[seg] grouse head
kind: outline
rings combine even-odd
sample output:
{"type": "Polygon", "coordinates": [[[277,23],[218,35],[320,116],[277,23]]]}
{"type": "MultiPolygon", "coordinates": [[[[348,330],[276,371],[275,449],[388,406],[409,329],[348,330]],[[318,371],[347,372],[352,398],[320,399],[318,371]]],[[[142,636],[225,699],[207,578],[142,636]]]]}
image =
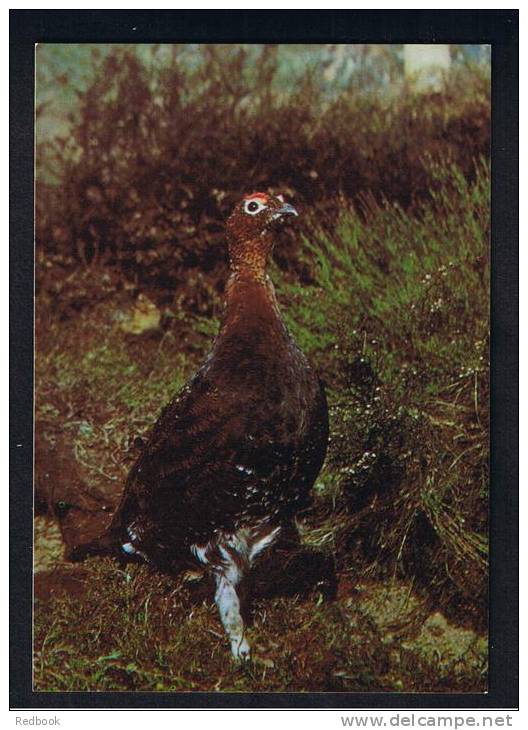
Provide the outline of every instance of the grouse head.
{"type": "Polygon", "coordinates": [[[273,233],[284,224],[287,219],[298,214],[293,206],[284,202],[281,196],[275,196],[257,192],[243,198],[236,206],[226,223],[231,267],[236,271],[246,271],[255,275],[259,276],[264,274],[268,258],[273,247],[273,233]]]}

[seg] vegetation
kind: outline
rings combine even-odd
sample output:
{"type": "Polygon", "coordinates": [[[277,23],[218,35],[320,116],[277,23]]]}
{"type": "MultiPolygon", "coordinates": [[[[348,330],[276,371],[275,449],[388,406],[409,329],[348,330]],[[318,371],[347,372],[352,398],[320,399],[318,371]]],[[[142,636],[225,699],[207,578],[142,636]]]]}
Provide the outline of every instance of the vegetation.
{"type": "Polygon", "coordinates": [[[288,92],[275,88],[280,69],[275,46],[265,46],[258,57],[243,48],[206,46],[194,66],[177,48],[163,64],[143,62],[133,49],[119,49],[99,60],[100,69],[79,99],[78,118],[69,133],[39,145],[39,184],[37,188],[37,238],[41,254],[62,280],[65,267],[100,263],[117,268],[131,281],[156,292],[159,299],[169,291],[184,290],[192,309],[207,314],[226,274],[222,222],[242,193],[271,188],[322,214],[338,194],[348,201],[368,192],[378,203],[386,199],[407,209],[417,200],[429,199],[436,183],[430,173],[431,164],[455,164],[469,181],[475,177],[475,161],[489,153],[489,78],[480,67],[461,67],[450,79],[443,94],[417,95],[401,85],[382,92],[371,87],[361,93],[354,85],[329,98],[321,79],[311,69],[291,78],[288,92]]]}
{"type": "MultiPolygon", "coordinates": [[[[114,503],[134,454],[134,440],[146,432],[164,404],[204,358],[217,326],[226,267],[221,224],[234,196],[253,188],[282,189],[303,211],[298,227],[278,242],[272,274],[289,327],[326,382],[331,410],[331,443],[326,465],[315,486],[313,506],[298,518],[303,543],[335,556],[339,582],[336,600],[327,601],[318,593],[257,599],[251,632],[256,656],[251,665],[237,668],[226,663],[226,643],[201,575],[165,576],[148,567],[94,558],[74,567],[55,558],[37,563],[54,543],[38,521],[35,629],[35,686],[42,690],[423,691],[483,691],[486,686],[486,590],[487,586],[489,249],[488,88],[482,73],[466,69],[451,80],[444,95],[417,98],[409,92],[389,101],[370,94],[328,99],[308,77],[286,98],[273,87],[273,56],[262,58],[259,81],[248,104],[242,67],[226,76],[212,51],[194,70],[183,69],[176,56],[158,69],[127,50],[109,55],[83,96],[72,149],[66,155],[55,145],[54,175],[61,185],[41,181],[38,193],[37,436],[53,447],[61,439],[70,445],[76,477],[59,479],[48,496],[52,511],[66,490],[69,502],[88,485],[114,503]]],[[[106,513],[84,507],[82,530],[100,530],[106,513]]],[[[51,149],[41,149],[43,167],[49,163],[51,149]]],[[[65,518],[61,520],[64,540],[69,536],[65,518]]],[[[242,52],[230,62],[244,64],[242,52]]]]}

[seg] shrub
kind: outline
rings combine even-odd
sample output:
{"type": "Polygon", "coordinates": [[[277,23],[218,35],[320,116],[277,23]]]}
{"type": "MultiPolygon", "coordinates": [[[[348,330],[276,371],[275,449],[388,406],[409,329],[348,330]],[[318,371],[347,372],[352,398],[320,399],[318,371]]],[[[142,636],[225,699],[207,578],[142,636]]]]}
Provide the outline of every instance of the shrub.
{"type": "Polygon", "coordinates": [[[483,622],[487,580],[488,439],[489,378],[488,361],[489,291],[489,170],[481,162],[474,183],[468,183],[457,167],[430,170],[438,186],[430,202],[417,206],[412,217],[395,204],[378,206],[372,201],[362,215],[352,208],[342,207],[332,237],[319,225],[304,242],[305,263],[315,284],[310,287],[284,281],[279,289],[287,292],[289,325],[324,375],[332,402],[331,449],[316,508],[317,520],[329,523],[342,569],[388,576],[408,576],[453,608],[463,605],[466,616],[483,622]]]}
{"type": "Polygon", "coordinates": [[[48,265],[39,267],[39,282],[44,286],[51,262],[60,268],[99,263],[119,268],[128,280],[162,292],[184,289],[184,304],[196,311],[209,311],[226,269],[222,222],[241,193],[256,189],[276,189],[309,208],[327,209],[338,194],[351,201],[368,191],[378,203],[385,198],[407,209],[415,201],[428,198],[434,185],[428,161],[456,163],[468,180],[475,176],[474,159],[487,154],[489,142],[489,83],[481,69],[463,69],[454,74],[442,94],[415,95],[403,87],[389,95],[347,86],[329,98],[310,69],[293,78],[290,91],[277,85],[278,61],[272,46],[264,46],[258,58],[246,48],[204,46],[194,66],[183,62],[176,46],[164,65],[150,63],[131,48],[115,49],[99,62],[98,69],[85,92],[79,95],[79,114],[72,122],[71,136],[39,145],[39,182],[37,190],[37,246],[48,265]]]}

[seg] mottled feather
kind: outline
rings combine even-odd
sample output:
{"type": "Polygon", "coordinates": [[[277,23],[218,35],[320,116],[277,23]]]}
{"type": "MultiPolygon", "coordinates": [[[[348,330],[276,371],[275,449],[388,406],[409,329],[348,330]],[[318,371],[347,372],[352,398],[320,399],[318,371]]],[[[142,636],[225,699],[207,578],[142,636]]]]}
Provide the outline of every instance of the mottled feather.
{"type": "MultiPolygon", "coordinates": [[[[272,283],[264,271],[273,243],[272,226],[266,223],[263,231],[251,228],[257,223],[237,208],[228,223],[232,273],[226,289],[226,305],[222,326],[207,361],[180,393],[164,408],[128,478],[122,500],[110,528],[123,545],[133,534],[138,552],[154,562],[172,565],[194,544],[205,544],[218,532],[230,533],[264,521],[273,526],[287,522],[308,500],[309,492],[324,460],[328,436],[328,418],[324,390],[315,372],[288,332],[281,318],[272,283]]],[[[270,198],[272,211],[283,206],[280,199],[270,198]]]]}

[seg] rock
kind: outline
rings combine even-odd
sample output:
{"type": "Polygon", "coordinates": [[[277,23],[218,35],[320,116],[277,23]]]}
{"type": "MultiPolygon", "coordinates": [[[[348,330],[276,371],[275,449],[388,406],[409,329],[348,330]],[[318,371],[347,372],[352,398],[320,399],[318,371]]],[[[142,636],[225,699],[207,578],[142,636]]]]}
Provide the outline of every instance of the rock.
{"type": "Polygon", "coordinates": [[[143,293],[139,295],[133,308],[125,313],[125,317],[120,326],[121,330],[128,334],[139,335],[144,333],[159,330],[161,319],[161,313],[154,303],[149,300],[143,293]]]}

